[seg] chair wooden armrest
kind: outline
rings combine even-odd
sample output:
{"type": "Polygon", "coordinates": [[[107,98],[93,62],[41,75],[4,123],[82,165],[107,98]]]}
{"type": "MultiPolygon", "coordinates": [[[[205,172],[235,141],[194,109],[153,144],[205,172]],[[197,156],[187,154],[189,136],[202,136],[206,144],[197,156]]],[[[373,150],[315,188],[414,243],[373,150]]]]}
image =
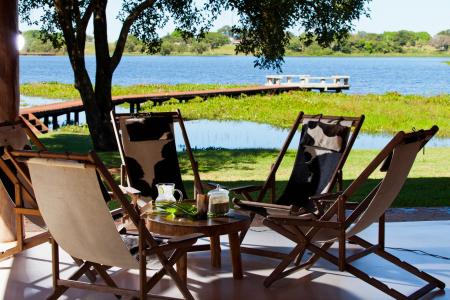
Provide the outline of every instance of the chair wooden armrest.
{"type": "Polygon", "coordinates": [[[132,196],[140,196],[141,193],[142,192],[132,187],[119,185],[119,187],[123,193],[132,196]]]}
{"type": "Polygon", "coordinates": [[[292,205],[288,206],[284,205],[273,204],[269,203],[264,203],[258,202],[246,201],[237,199],[233,199],[233,202],[237,205],[241,207],[244,206],[249,206],[257,208],[269,208],[282,210],[291,211],[293,207],[292,205]]]}
{"type": "Polygon", "coordinates": [[[273,214],[277,214],[290,215],[292,211],[293,206],[287,206],[274,204],[264,203],[249,201],[242,201],[234,198],[233,202],[243,210],[252,212],[265,217],[268,215],[273,214]]]}
{"type": "Polygon", "coordinates": [[[188,248],[192,246],[192,245],[196,243],[197,239],[204,236],[203,234],[195,233],[196,234],[182,235],[184,236],[173,237],[169,239],[164,243],[157,246],[148,250],[147,255],[151,255],[155,253],[156,253],[156,249],[163,251],[163,252],[168,251],[175,250],[173,249],[188,248]]]}
{"type": "Polygon", "coordinates": [[[230,190],[230,188],[221,184],[214,182],[202,182],[202,186],[209,190],[217,188],[218,185],[221,188],[225,189],[230,190]]]}
{"type": "Polygon", "coordinates": [[[259,191],[261,190],[263,186],[261,185],[246,185],[248,186],[243,186],[239,187],[231,188],[229,190],[235,193],[240,194],[244,192],[250,193],[251,192],[259,191]]]}
{"type": "MultiPolygon", "coordinates": [[[[345,204],[345,208],[348,209],[355,209],[359,204],[358,202],[350,201],[346,201],[345,204]]],[[[317,200],[318,202],[323,203],[333,203],[337,200],[335,199],[320,199],[322,200],[317,200]]]]}
{"type": "Polygon", "coordinates": [[[115,209],[110,211],[110,212],[114,220],[118,220],[117,219],[122,217],[124,213],[124,212],[123,208],[119,208],[115,209]]]}
{"type": "Polygon", "coordinates": [[[342,196],[342,192],[334,192],[330,193],[326,193],[315,195],[308,198],[313,201],[320,200],[336,200],[341,194],[342,196]]]}
{"type": "Polygon", "coordinates": [[[186,241],[191,240],[196,240],[199,238],[204,237],[204,235],[200,233],[192,233],[194,234],[190,234],[181,236],[172,237],[169,239],[168,239],[167,243],[177,243],[186,241]]]}
{"type": "Polygon", "coordinates": [[[312,200],[316,207],[318,211],[319,216],[320,215],[324,214],[325,210],[324,202],[325,203],[334,203],[342,193],[343,192],[334,192],[330,193],[325,193],[309,197],[310,200],[312,200]]]}
{"type": "Polygon", "coordinates": [[[274,214],[267,216],[266,219],[270,221],[273,221],[280,224],[287,225],[307,226],[320,227],[338,229],[340,228],[340,223],[331,221],[325,221],[317,220],[317,218],[313,213],[303,214],[305,215],[294,216],[278,215],[274,214]]]}

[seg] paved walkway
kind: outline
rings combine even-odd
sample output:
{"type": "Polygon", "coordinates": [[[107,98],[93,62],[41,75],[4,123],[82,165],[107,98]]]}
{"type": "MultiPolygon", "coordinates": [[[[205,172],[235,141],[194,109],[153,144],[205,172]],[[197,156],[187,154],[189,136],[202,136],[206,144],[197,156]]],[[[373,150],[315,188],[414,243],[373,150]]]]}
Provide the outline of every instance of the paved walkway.
{"type": "MultiPolygon", "coordinates": [[[[360,299],[391,299],[384,294],[347,273],[338,272],[336,268],[321,260],[309,271],[300,271],[276,283],[269,290],[262,286],[263,280],[277,264],[276,260],[247,255],[243,255],[244,280],[233,280],[227,242],[224,238],[222,242],[223,249],[222,268],[211,268],[208,252],[193,253],[188,255],[188,286],[196,299],[213,299],[217,300],[248,299],[268,300],[273,299],[341,299],[349,300],[360,299]]],[[[52,292],[50,247],[47,243],[29,250],[13,258],[0,262],[0,299],[43,299],[52,292]]],[[[443,256],[450,256],[450,221],[440,221],[436,222],[404,222],[386,223],[386,243],[388,247],[416,249],[443,256]]],[[[384,262],[373,255],[356,262],[355,265],[365,269],[370,275],[380,277],[382,281],[404,292],[410,292],[421,283],[392,265],[384,262]]],[[[435,291],[425,299],[450,299],[450,261],[426,255],[391,249],[391,252],[445,282],[447,286],[446,291],[435,291]]],[[[245,240],[246,245],[262,245],[287,252],[293,246],[290,242],[267,228],[259,227],[251,230],[245,240]]],[[[134,288],[139,284],[135,271],[114,271],[114,276],[119,285],[134,288]]],[[[116,299],[113,295],[100,294],[71,289],[62,299],[116,299]]],[[[180,296],[170,279],[166,278],[156,286],[153,292],[176,297],[180,296]]],[[[63,255],[61,267],[64,276],[73,271],[73,263],[67,255],[63,255]]],[[[376,226],[372,226],[361,235],[372,241],[377,237],[376,226]]],[[[159,267],[151,260],[148,266],[151,271],[159,267]]]]}

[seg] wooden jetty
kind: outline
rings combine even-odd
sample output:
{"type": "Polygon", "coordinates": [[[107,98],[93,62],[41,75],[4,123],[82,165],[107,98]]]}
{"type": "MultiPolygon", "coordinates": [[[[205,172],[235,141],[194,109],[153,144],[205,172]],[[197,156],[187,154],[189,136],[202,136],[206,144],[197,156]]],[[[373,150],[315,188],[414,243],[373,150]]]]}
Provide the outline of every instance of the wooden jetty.
{"type": "MultiPolygon", "coordinates": [[[[159,104],[172,99],[176,99],[179,101],[188,101],[197,97],[207,98],[222,95],[235,97],[244,94],[248,95],[263,94],[275,94],[292,90],[299,90],[303,88],[296,86],[274,85],[272,86],[253,86],[237,88],[180,92],[167,92],[142,95],[132,95],[113,97],[112,101],[114,107],[121,104],[128,103],[130,106],[130,113],[139,112],[141,104],[150,101],[155,104],[159,104]]],[[[59,128],[58,117],[62,115],[66,115],[66,121],[68,125],[70,123],[79,124],[79,113],[85,111],[81,100],[75,100],[51,104],[30,107],[21,109],[20,114],[32,125],[40,132],[47,132],[50,123],[54,129],[59,128]]]]}
{"type": "Polygon", "coordinates": [[[340,92],[343,90],[347,90],[350,88],[349,81],[350,76],[344,76],[336,75],[328,77],[315,77],[308,75],[267,75],[266,78],[266,86],[289,87],[296,87],[303,90],[318,90],[321,92],[325,92],[329,91],[340,92]]]}

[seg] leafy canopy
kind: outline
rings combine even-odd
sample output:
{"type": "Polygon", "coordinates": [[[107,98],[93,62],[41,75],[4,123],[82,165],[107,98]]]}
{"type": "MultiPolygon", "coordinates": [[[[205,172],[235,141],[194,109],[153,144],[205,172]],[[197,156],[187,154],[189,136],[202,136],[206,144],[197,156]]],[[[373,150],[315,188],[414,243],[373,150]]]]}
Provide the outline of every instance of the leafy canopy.
{"type": "MultiPolygon", "coordinates": [[[[231,28],[232,35],[240,37],[240,43],[236,48],[237,52],[256,55],[255,65],[264,68],[280,68],[289,40],[288,29],[297,28],[304,32],[306,41],[316,40],[321,46],[328,46],[332,41],[343,39],[352,28],[352,22],[368,12],[364,5],[371,0],[203,0],[122,0],[122,9],[117,17],[125,23],[121,35],[125,41],[129,32],[144,43],[149,53],[155,53],[159,51],[161,46],[161,39],[157,31],[163,28],[171,18],[184,38],[195,37],[202,37],[210,28],[214,20],[225,10],[233,10],[239,17],[239,23],[231,28]]],[[[55,34],[63,31],[61,24],[74,27],[76,34],[74,38],[85,37],[86,21],[93,10],[106,7],[107,0],[20,0],[19,9],[22,19],[31,24],[40,25],[44,36],[56,45],[60,45],[62,41],[54,38],[55,34]],[[31,18],[33,9],[41,12],[40,18],[36,19],[31,18]],[[56,10],[66,10],[65,21],[61,23],[61,14],[56,10]]]]}

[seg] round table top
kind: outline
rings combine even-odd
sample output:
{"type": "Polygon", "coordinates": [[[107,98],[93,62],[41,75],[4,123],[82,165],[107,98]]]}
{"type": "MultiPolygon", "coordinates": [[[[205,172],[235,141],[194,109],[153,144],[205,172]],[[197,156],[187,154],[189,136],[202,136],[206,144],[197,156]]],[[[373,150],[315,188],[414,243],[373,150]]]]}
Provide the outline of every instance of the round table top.
{"type": "Polygon", "coordinates": [[[231,210],[226,216],[209,218],[205,220],[196,220],[184,217],[177,217],[168,215],[154,214],[150,214],[145,217],[147,225],[150,231],[159,234],[173,236],[190,234],[195,233],[201,233],[207,236],[230,234],[243,230],[249,227],[251,221],[249,216],[231,210]]]}

